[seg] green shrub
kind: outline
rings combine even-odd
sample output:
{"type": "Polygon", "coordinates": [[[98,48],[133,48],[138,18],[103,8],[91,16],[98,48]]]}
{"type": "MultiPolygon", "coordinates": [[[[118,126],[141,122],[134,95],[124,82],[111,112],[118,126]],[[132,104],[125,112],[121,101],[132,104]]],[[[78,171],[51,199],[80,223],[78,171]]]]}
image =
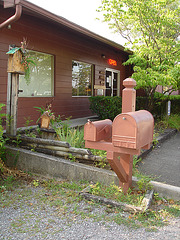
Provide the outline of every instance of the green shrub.
{"type": "Polygon", "coordinates": [[[98,115],[99,119],[109,119],[113,120],[117,115],[121,113],[122,109],[122,99],[123,98],[114,96],[116,97],[105,96],[107,97],[101,96],[96,96],[94,97],[90,97],[90,108],[94,113],[98,115]]]}
{"type": "MultiPolygon", "coordinates": [[[[98,96],[94,96],[90,98],[90,108],[99,118],[100,119],[109,119],[113,120],[117,115],[121,113],[122,109],[122,98],[120,97],[98,96]]],[[[152,111],[151,112],[155,119],[160,118],[161,118],[166,115],[166,109],[167,103],[170,99],[171,103],[171,114],[179,114],[180,112],[180,95],[165,96],[165,95],[158,93],[156,93],[154,99],[153,98],[154,104],[154,106],[152,111]]],[[[149,110],[147,107],[147,98],[145,97],[139,96],[137,97],[136,98],[136,111],[144,109],[149,110]]]]}

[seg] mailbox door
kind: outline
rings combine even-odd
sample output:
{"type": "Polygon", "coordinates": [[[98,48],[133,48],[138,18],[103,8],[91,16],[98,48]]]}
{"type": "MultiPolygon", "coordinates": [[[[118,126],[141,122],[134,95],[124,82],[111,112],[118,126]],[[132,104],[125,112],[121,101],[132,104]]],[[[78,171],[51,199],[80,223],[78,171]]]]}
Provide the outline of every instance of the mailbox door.
{"type": "Polygon", "coordinates": [[[126,114],[121,114],[117,116],[113,122],[112,139],[113,145],[117,147],[122,147],[127,148],[136,149],[137,130],[137,126],[135,120],[130,116],[126,114]]]}
{"type": "Polygon", "coordinates": [[[84,140],[95,141],[96,141],[96,130],[93,124],[91,123],[93,122],[89,122],[85,124],[84,129],[84,140]]]}

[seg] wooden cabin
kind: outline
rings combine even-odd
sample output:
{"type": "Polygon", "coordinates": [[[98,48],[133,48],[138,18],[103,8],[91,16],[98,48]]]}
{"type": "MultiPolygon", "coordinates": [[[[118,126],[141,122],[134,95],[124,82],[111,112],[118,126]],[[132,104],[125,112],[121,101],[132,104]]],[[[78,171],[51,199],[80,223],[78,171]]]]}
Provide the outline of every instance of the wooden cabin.
{"type": "Polygon", "coordinates": [[[132,75],[132,66],[122,66],[131,52],[125,51],[123,46],[116,43],[94,33],[78,25],[71,22],[64,18],[51,13],[27,1],[21,0],[16,1],[10,0],[0,1],[0,103],[6,104],[7,96],[8,79],[11,78],[11,73],[7,73],[7,66],[8,58],[7,53],[11,46],[20,48],[22,40],[26,38],[29,55],[33,58],[36,63],[31,70],[31,76],[30,83],[26,84],[24,76],[20,74],[19,81],[18,116],[17,121],[19,127],[24,125],[27,118],[33,119],[32,125],[36,124],[39,114],[34,107],[46,107],[47,104],[52,103],[52,111],[57,115],[68,117],[77,118],[91,116],[92,114],[89,108],[89,97],[95,95],[116,96],[120,96],[122,92],[122,81],[132,75]]]}

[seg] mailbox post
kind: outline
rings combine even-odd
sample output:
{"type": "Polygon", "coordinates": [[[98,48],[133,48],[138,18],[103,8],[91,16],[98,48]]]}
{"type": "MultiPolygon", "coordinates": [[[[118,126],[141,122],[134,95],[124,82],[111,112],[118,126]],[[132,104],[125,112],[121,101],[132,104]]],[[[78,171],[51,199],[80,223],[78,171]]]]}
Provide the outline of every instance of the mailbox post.
{"type": "Polygon", "coordinates": [[[134,88],[136,81],[128,78],[123,82],[126,88],[124,90],[122,102],[125,106],[122,105],[123,113],[116,116],[113,122],[108,119],[100,121],[92,122],[88,121],[84,127],[84,131],[85,147],[90,148],[98,149],[107,151],[107,158],[112,168],[117,175],[119,179],[119,183],[122,188],[124,193],[128,193],[127,192],[132,183],[132,175],[133,159],[133,155],[139,155],[141,149],[149,149],[151,143],[153,139],[154,119],[150,112],[145,110],[135,111],[135,103],[136,97],[134,88]],[[127,104],[128,101],[132,104],[127,104]]]}
{"type": "Polygon", "coordinates": [[[135,111],[136,103],[136,90],[133,88],[136,86],[136,82],[135,80],[131,78],[128,78],[123,81],[123,84],[125,87],[122,92],[122,113],[127,112],[131,112],[135,111]]]}

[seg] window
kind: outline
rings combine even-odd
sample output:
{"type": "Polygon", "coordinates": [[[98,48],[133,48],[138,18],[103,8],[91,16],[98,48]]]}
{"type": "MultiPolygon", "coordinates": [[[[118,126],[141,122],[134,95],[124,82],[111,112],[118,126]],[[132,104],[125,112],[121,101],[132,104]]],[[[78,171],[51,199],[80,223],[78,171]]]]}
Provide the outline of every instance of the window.
{"type": "Polygon", "coordinates": [[[72,61],[72,96],[91,96],[92,90],[92,71],[93,65],[91,64],[83,63],[85,62],[72,61]]]}
{"type": "Polygon", "coordinates": [[[24,78],[24,75],[20,75],[19,82],[19,89],[24,91],[19,93],[19,97],[34,97],[32,96],[38,97],[53,96],[53,92],[54,72],[54,57],[51,55],[43,53],[33,51],[29,51],[29,54],[31,58],[32,58],[36,65],[31,64],[30,83],[26,85],[26,82],[24,78]]]}

